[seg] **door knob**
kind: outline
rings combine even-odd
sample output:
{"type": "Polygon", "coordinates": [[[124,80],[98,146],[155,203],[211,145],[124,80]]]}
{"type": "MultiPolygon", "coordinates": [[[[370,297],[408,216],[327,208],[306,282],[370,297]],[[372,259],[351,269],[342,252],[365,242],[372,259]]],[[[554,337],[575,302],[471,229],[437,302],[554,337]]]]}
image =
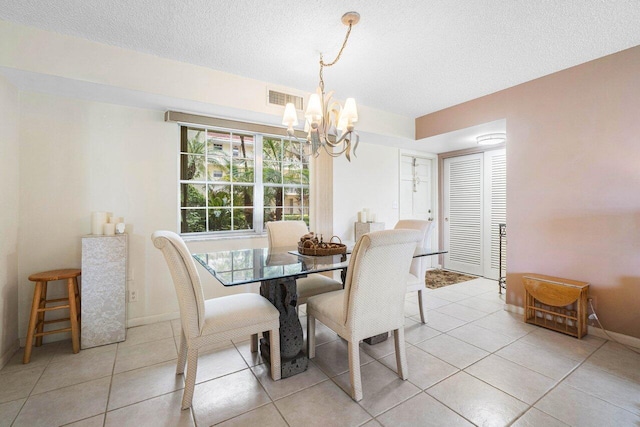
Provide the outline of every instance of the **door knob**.
{"type": "Polygon", "coordinates": [[[446,216],[445,221],[448,222],[448,218],[446,216]]]}

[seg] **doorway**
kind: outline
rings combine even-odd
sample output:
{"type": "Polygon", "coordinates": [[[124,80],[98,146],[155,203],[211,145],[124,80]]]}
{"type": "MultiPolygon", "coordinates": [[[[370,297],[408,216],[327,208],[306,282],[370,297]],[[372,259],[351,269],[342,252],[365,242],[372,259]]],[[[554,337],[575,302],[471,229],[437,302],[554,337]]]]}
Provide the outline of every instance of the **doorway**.
{"type": "Polygon", "coordinates": [[[432,189],[432,159],[418,156],[402,154],[401,158],[400,173],[400,206],[399,219],[410,219],[433,220],[432,189]]]}
{"type": "MultiPolygon", "coordinates": [[[[416,219],[434,221],[435,217],[434,212],[433,195],[434,191],[433,158],[423,157],[418,155],[402,154],[400,160],[400,194],[399,219],[416,219]]],[[[431,235],[431,239],[427,244],[428,248],[432,248],[437,240],[437,227],[435,227],[431,235]]],[[[436,257],[426,257],[430,260],[425,261],[431,266],[437,263],[437,259],[430,259],[436,257]]]]}

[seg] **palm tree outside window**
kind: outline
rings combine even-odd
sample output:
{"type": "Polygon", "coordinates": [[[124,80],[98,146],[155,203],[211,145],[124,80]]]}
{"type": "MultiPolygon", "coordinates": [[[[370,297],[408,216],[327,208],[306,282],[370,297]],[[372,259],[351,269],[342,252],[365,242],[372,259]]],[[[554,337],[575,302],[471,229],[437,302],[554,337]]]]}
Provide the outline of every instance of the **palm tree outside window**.
{"type": "Polygon", "coordinates": [[[246,232],[262,232],[265,221],[282,220],[303,220],[309,224],[309,154],[304,145],[279,136],[256,134],[235,130],[228,130],[200,127],[182,126],[180,150],[180,229],[182,234],[246,232]]]}

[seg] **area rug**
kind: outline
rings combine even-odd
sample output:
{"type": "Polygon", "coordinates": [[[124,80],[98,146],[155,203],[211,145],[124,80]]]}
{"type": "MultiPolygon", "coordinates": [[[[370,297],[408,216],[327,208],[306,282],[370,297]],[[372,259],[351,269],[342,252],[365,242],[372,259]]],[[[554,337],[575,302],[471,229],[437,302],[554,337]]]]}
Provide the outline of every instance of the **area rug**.
{"type": "Polygon", "coordinates": [[[458,283],[464,282],[470,280],[475,279],[478,277],[463,274],[446,270],[438,269],[433,270],[426,271],[425,282],[426,288],[435,289],[458,283]]]}

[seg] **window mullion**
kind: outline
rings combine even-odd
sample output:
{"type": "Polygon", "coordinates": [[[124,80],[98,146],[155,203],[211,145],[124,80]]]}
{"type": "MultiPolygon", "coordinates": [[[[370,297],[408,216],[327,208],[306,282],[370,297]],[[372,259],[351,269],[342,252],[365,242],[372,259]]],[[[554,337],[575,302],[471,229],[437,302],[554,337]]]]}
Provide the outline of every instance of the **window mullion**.
{"type": "MultiPolygon", "coordinates": [[[[272,209],[281,210],[281,215],[297,212],[296,218],[302,215],[303,220],[307,202],[304,197],[304,191],[309,189],[309,184],[304,185],[300,177],[296,182],[285,182],[285,178],[292,179],[285,167],[292,159],[285,155],[285,140],[274,135],[265,135],[237,130],[188,126],[189,144],[194,140],[193,147],[185,148],[181,139],[181,148],[178,153],[180,169],[179,183],[180,199],[178,210],[181,219],[182,212],[194,212],[186,215],[190,221],[183,234],[207,233],[218,234],[227,234],[227,229],[232,232],[240,232],[251,227],[256,234],[264,233],[264,220],[272,220],[272,209]],[[182,161],[182,156],[202,156],[202,161],[196,160],[196,166],[204,162],[203,176],[184,181],[181,177],[193,177],[192,162],[182,161]],[[240,141],[248,144],[248,150],[234,151],[235,137],[241,134],[249,137],[240,141]],[[277,155],[272,158],[269,152],[265,159],[265,144],[278,144],[277,155]],[[233,164],[236,157],[243,160],[246,170],[241,167],[242,177],[233,175],[238,164],[233,164]],[[296,189],[297,196],[292,195],[291,206],[297,207],[293,210],[285,204],[289,198],[285,193],[286,188],[296,189]],[[253,209],[253,223],[246,223],[248,211],[234,215],[235,210],[244,209],[253,209]],[[215,203],[209,197],[212,190],[216,199],[230,197],[230,202],[215,203]],[[204,132],[204,149],[198,148],[197,143],[199,139],[198,132],[204,132]],[[269,193],[269,217],[265,213],[265,197],[269,193]],[[224,217],[210,216],[210,210],[220,208],[218,213],[224,217]],[[245,172],[249,173],[253,164],[253,179],[249,180],[245,172]],[[271,192],[280,193],[279,201],[272,198],[271,192]],[[201,192],[200,186],[204,187],[204,201],[197,193],[201,192]],[[188,206],[182,206],[183,198],[189,198],[188,206]],[[238,190],[239,200],[234,199],[234,190],[238,190]],[[249,194],[253,194],[253,205],[248,199],[249,194]],[[204,218],[199,217],[199,210],[204,210],[204,218]],[[229,158],[229,163],[225,166],[224,158],[229,158]],[[265,172],[269,172],[269,179],[265,180],[265,172]],[[229,178],[222,178],[225,173],[229,174],[229,178]],[[249,156],[249,148],[254,152],[249,156]],[[213,159],[215,164],[208,165],[213,159]],[[229,210],[229,217],[224,213],[229,210]],[[242,230],[235,230],[239,226],[242,230]]],[[[291,169],[291,174],[297,173],[291,169]]]]}
{"type": "Polygon", "coordinates": [[[262,135],[255,135],[254,140],[254,214],[253,218],[254,218],[253,226],[256,233],[263,233],[264,213],[264,199],[263,176],[263,139],[262,135]]]}

